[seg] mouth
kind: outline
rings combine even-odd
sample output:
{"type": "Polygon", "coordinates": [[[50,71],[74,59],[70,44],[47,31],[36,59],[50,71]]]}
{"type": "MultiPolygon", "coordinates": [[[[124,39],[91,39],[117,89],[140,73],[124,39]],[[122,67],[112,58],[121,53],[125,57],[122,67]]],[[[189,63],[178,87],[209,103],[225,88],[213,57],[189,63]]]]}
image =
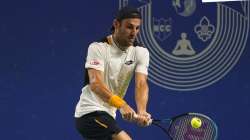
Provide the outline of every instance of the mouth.
{"type": "Polygon", "coordinates": [[[136,37],[131,37],[130,36],[129,41],[134,42],[135,38],[136,37]]]}

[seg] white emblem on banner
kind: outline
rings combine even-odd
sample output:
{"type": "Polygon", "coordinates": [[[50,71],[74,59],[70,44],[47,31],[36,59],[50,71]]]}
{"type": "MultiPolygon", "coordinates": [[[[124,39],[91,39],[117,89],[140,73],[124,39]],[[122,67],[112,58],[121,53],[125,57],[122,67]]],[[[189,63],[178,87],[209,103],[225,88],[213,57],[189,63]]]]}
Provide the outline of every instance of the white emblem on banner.
{"type": "MultiPolygon", "coordinates": [[[[138,8],[142,14],[143,20],[140,33],[138,36],[137,40],[143,44],[150,52],[149,81],[163,88],[178,91],[191,91],[201,89],[210,86],[220,80],[232,70],[239,60],[245,48],[248,37],[250,24],[249,20],[250,14],[250,1],[234,2],[238,4],[238,9],[232,7],[226,3],[212,3],[208,5],[200,3],[196,0],[179,0],[165,1],[165,4],[156,4],[161,1],[141,0],[136,1],[141,4],[138,8]],[[211,5],[211,10],[208,12],[206,11],[200,12],[211,5]]],[[[131,4],[132,0],[120,0],[119,8],[131,4]]]]}

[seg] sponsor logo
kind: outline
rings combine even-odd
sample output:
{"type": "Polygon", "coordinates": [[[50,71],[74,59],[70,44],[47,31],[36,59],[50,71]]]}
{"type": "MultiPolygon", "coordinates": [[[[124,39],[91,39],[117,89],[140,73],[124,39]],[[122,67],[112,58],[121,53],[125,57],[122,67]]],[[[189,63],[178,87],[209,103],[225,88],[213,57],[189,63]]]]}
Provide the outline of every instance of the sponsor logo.
{"type": "Polygon", "coordinates": [[[94,59],[95,60],[91,60],[90,63],[92,65],[99,65],[100,63],[98,60],[94,59]]]}
{"type": "Polygon", "coordinates": [[[127,61],[125,63],[126,65],[130,65],[134,63],[134,61],[132,60],[127,61]]]}

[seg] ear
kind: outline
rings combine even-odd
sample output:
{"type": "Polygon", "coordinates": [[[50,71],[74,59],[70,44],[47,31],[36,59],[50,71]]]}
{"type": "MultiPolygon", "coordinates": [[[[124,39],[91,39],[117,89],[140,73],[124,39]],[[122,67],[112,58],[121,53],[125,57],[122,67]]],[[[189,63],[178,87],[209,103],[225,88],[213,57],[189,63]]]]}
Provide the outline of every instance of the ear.
{"type": "Polygon", "coordinates": [[[113,25],[115,28],[116,29],[120,26],[120,22],[116,19],[113,20],[113,25]]]}

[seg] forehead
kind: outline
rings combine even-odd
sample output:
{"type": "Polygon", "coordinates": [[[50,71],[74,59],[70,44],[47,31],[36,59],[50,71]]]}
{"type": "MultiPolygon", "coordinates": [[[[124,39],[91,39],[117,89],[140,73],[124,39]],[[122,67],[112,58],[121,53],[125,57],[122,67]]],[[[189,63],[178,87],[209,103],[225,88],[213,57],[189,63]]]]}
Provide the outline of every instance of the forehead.
{"type": "Polygon", "coordinates": [[[126,18],[128,19],[124,19],[120,22],[123,24],[127,25],[140,26],[141,22],[141,19],[137,18],[126,18]]]}

